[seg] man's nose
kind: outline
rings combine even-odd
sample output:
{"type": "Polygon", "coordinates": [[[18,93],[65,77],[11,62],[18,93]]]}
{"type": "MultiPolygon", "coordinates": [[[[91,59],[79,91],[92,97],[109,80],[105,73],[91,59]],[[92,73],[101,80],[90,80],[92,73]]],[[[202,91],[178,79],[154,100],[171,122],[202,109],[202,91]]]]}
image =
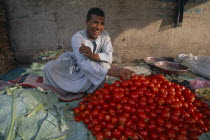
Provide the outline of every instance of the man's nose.
{"type": "Polygon", "coordinates": [[[103,27],[103,25],[99,24],[97,24],[97,29],[102,29],[103,27]]]}

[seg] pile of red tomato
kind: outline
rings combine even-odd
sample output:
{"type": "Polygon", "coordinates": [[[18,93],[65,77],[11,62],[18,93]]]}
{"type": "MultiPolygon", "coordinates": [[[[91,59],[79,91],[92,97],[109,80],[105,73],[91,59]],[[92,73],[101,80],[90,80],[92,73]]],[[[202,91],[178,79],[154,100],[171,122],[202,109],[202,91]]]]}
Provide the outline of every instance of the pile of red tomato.
{"type": "Polygon", "coordinates": [[[83,121],[87,127],[98,140],[109,139],[116,139],[123,140],[130,139],[135,140],[139,139],[150,140],[193,140],[197,140],[199,135],[210,131],[210,109],[208,108],[208,104],[197,98],[195,94],[189,89],[182,86],[166,80],[163,75],[142,76],[134,75],[129,80],[121,81],[116,81],[113,85],[105,84],[104,87],[98,90],[84,98],[84,101],[81,101],[79,107],[74,108],[75,118],[76,121],[83,121]]]}

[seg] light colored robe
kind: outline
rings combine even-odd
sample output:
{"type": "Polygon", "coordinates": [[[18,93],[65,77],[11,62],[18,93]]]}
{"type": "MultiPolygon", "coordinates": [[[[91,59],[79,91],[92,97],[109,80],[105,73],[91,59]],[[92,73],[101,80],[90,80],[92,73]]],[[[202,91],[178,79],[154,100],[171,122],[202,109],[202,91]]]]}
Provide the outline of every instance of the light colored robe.
{"type": "Polygon", "coordinates": [[[78,93],[79,92],[85,92],[90,93],[97,89],[104,81],[111,63],[112,63],[112,54],[113,50],[109,34],[105,31],[102,32],[95,41],[97,45],[94,53],[98,54],[101,60],[97,62],[89,59],[79,52],[79,48],[82,46],[82,42],[86,46],[90,47],[93,53],[94,47],[92,41],[87,38],[86,34],[86,30],[78,32],[73,36],[71,40],[73,52],[66,52],[60,55],[58,59],[50,61],[45,65],[43,79],[44,77],[44,83],[58,88],[66,92],[78,93]]]}

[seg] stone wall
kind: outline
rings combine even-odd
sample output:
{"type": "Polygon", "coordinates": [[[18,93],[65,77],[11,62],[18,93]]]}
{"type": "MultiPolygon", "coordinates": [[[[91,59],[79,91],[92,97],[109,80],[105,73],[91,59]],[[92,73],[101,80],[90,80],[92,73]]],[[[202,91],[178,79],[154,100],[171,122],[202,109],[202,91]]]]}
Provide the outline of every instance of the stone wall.
{"type": "Polygon", "coordinates": [[[12,47],[15,51],[17,61],[23,63],[31,62],[33,55],[44,50],[54,50],[61,47],[64,48],[70,48],[70,37],[76,32],[85,28],[85,20],[87,11],[92,7],[100,7],[106,12],[106,30],[109,32],[112,39],[114,51],[114,62],[119,63],[128,63],[148,56],[167,57],[174,57],[181,53],[191,53],[194,55],[210,55],[210,0],[189,0],[188,4],[185,7],[184,18],[182,27],[173,28],[173,23],[176,10],[176,0],[5,0],[8,11],[10,40],[12,47]]]}

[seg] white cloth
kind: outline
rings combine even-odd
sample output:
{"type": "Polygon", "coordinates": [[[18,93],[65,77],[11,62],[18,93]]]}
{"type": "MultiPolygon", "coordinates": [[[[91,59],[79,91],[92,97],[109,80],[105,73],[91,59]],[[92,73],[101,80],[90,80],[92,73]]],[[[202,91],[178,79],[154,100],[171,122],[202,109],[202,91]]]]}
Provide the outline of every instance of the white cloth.
{"type": "Polygon", "coordinates": [[[109,34],[105,31],[102,32],[95,41],[97,45],[94,53],[98,54],[100,58],[100,62],[93,61],[83,55],[79,52],[79,48],[82,46],[82,42],[86,46],[90,47],[93,52],[94,47],[91,41],[87,38],[86,34],[86,30],[78,32],[73,36],[71,40],[73,52],[66,52],[59,56],[59,58],[55,60],[49,62],[45,65],[43,77],[44,79],[44,83],[61,89],[65,92],[70,92],[75,93],[82,92],[86,92],[90,93],[97,89],[104,81],[111,63],[112,63],[112,53],[113,51],[111,41],[109,34]]]}

